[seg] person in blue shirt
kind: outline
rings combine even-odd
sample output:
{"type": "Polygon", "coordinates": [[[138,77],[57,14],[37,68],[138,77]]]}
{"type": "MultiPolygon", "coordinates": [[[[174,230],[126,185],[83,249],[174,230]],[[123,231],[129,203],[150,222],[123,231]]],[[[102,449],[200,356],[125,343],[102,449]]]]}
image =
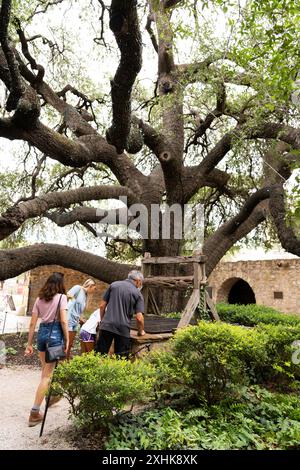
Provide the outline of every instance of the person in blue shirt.
{"type": "Polygon", "coordinates": [[[69,341],[69,345],[66,356],[69,360],[71,351],[80,321],[85,322],[81,315],[86,307],[88,295],[94,292],[96,286],[95,282],[91,279],[87,279],[82,286],[78,285],[73,286],[67,293],[67,294],[70,299],[68,303],[68,321],[69,341]]]}

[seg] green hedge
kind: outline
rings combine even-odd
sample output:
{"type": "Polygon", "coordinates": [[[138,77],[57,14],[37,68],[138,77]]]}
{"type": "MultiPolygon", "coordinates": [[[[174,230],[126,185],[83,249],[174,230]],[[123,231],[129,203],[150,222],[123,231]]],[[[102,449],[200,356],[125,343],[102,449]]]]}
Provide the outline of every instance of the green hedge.
{"type": "Polygon", "coordinates": [[[251,304],[247,305],[243,305],[223,304],[217,304],[217,310],[222,321],[230,323],[234,323],[249,326],[254,326],[260,323],[279,325],[284,325],[295,326],[300,325],[300,316],[289,314],[280,313],[272,308],[268,307],[251,304]]]}
{"type": "Polygon", "coordinates": [[[191,326],[178,331],[165,350],[152,353],[148,360],[155,366],[157,377],[156,385],[158,394],[163,398],[168,398],[176,396],[190,402],[200,402],[204,400],[210,404],[220,401],[226,396],[234,394],[237,387],[244,385],[256,383],[265,384],[270,382],[287,386],[300,379],[300,365],[292,363],[293,348],[292,343],[300,338],[300,326],[296,327],[277,325],[260,325],[255,328],[250,328],[222,323],[214,323],[202,321],[196,326],[191,326]]]}
{"type": "Polygon", "coordinates": [[[53,383],[53,388],[56,393],[65,396],[71,405],[71,412],[79,425],[92,427],[105,426],[108,421],[127,404],[147,402],[151,399],[154,379],[154,371],[151,366],[140,361],[131,362],[124,359],[119,359],[112,357],[102,356],[92,353],[75,356],[73,360],[61,362],[55,372],[53,383]]]}
{"type": "Polygon", "coordinates": [[[159,409],[149,410],[135,416],[131,415],[124,417],[116,424],[110,426],[110,434],[105,448],[111,450],[115,449],[122,450],[126,449],[165,450],[193,449],[208,450],[248,450],[255,449],[259,450],[286,449],[300,450],[300,403],[298,395],[283,395],[266,391],[257,387],[252,387],[242,393],[239,399],[231,402],[227,400],[217,405],[209,407],[205,406],[197,408],[180,411],[170,407],[159,409]]]}

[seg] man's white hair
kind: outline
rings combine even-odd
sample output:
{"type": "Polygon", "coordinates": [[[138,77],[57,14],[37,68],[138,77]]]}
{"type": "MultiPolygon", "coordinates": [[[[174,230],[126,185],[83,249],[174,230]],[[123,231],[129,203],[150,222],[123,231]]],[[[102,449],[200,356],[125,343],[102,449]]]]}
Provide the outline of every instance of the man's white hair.
{"type": "Polygon", "coordinates": [[[143,274],[139,271],[137,270],[133,270],[131,271],[130,271],[128,275],[128,279],[135,280],[133,281],[141,280],[139,281],[143,282],[144,278],[143,274]]]}

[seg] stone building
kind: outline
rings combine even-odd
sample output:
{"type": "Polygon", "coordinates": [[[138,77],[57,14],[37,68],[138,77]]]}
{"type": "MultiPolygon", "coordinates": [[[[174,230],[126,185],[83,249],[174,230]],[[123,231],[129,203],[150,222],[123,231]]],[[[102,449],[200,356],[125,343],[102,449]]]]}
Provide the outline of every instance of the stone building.
{"type": "Polygon", "coordinates": [[[300,258],[282,259],[247,261],[221,262],[213,272],[209,279],[209,284],[212,289],[212,297],[214,302],[237,303],[244,303],[242,304],[254,303],[271,307],[285,313],[296,313],[300,315],[300,258]]]}
{"type": "MultiPolygon", "coordinates": [[[[67,291],[73,286],[78,284],[82,285],[86,279],[92,277],[83,273],[56,265],[52,265],[50,266],[41,266],[30,271],[28,304],[27,309],[28,314],[31,314],[33,305],[39,291],[49,276],[56,271],[64,273],[64,278],[67,291]]],[[[100,300],[108,285],[103,282],[96,279],[94,279],[96,283],[96,291],[88,297],[87,308],[86,306],[87,311],[92,311],[98,308],[100,300]]]]}
{"type": "MultiPolygon", "coordinates": [[[[241,303],[247,304],[252,303],[273,307],[279,311],[287,313],[300,313],[300,258],[282,259],[250,261],[221,262],[213,272],[209,279],[209,284],[211,289],[214,302],[241,303]]],[[[67,289],[76,284],[82,284],[88,276],[80,272],[58,266],[44,266],[31,270],[29,280],[29,295],[27,313],[31,313],[33,304],[39,290],[49,275],[54,271],[59,271],[65,273],[65,281],[67,289]]],[[[98,307],[101,298],[108,285],[96,279],[97,288],[95,292],[88,300],[87,310],[92,311],[98,307]]]]}

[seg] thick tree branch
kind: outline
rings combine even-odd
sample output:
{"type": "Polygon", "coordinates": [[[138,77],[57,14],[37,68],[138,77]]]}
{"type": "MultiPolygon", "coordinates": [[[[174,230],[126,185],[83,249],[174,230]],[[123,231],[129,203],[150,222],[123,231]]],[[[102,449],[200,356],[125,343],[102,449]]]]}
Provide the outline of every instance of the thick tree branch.
{"type": "Polygon", "coordinates": [[[253,138],[274,139],[280,140],[289,144],[295,149],[300,149],[300,129],[284,124],[267,122],[263,124],[256,129],[253,129],[253,131],[249,131],[249,138],[253,138]]]}
{"type": "Polygon", "coordinates": [[[40,113],[40,103],[35,91],[29,86],[25,82],[22,78],[19,69],[15,54],[15,50],[12,45],[9,39],[7,30],[9,21],[11,1],[5,0],[2,3],[0,18],[0,42],[1,46],[0,51],[0,78],[5,84],[10,93],[6,105],[7,112],[15,110],[15,113],[12,119],[20,128],[30,128],[34,127],[40,113]]]}
{"type": "Polygon", "coordinates": [[[24,87],[19,71],[17,61],[16,61],[12,45],[10,43],[8,36],[8,26],[10,21],[11,5],[11,0],[2,0],[0,15],[0,41],[2,49],[6,59],[10,75],[10,93],[9,97],[7,101],[6,108],[9,112],[16,109],[20,99],[24,92],[24,87]]]}
{"type": "Polygon", "coordinates": [[[29,143],[51,158],[67,166],[78,168],[85,166],[89,163],[94,162],[104,163],[112,170],[121,185],[129,187],[138,194],[142,185],[147,184],[148,178],[139,171],[129,157],[124,154],[118,155],[114,147],[98,134],[94,135],[85,135],[76,140],[72,140],[56,132],[39,122],[34,129],[21,129],[15,125],[11,119],[0,119],[0,136],[12,140],[16,139],[25,141],[29,143]]]}
{"type": "Polygon", "coordinates": [[[287,225],[286,218],[286,211],[284,197],[284,191],[282,185],[277,185],[272,188],[269,206],[271,215],[275,225],[278,237],[280,241],[282,246],[285,250],[298,256],[300,256],[300,238],[296,236],[296,235],[292,227],[287,225]]]}
{"type": "Polygon", "coordinates": [[[45,214],[49,219],[55,223],[60,227],[64,227],[73,223],[78,222],[86,224],[95,223],[104,223],[110,225],[123,225],[127,226],[133,219],[133,217],[128,215],[128,208],[122,208],[108,211],[104,210],[99,210],[99,208],[82,207],[78,207],[73,210],[65,213],[60,212],[48,213],[45,214]]]}
{"type": "Polygon", "coordinates": [[[130,270],[137,267],[125,264],[119,264],[88,252],[66,246],[55,244],[36,244],[28,247],[8,250],[0,250],[0,280],[16,277],[18,275],[39,266],[50,265],[59,265],[67,268],[74,269],[87,274],[108,283],[118,280],[126,278],[130,270]]]}
{"type": "Polygon", "coordinates": [[[128,148],[131,123],[131,91],[142,64],[142,44],[137,11],[137,0],[112,0],[110,11],[110,28],[114,34],[117,43],[121,54],[120,63],[114,78],[111,83],[111,88],[113,119],[112,125],[107,132],[107,140],[116,147],[118,153],[121,154],[124,150],[128,148]]]}
{"type": "Polygon", "coordinates": [[[77,137],[85,135],[97,134],[97,132],[72,105],[69,104],[58,95],[47,83],[40,79],[38,81],[36,76],[24,63],[20,55],[15,51],[18,62],[19,63],[20,71],[25,80],[29,82],[50,106],[57,110],[63,117],[66,125],[72,130],[77,137]]]}
{"type": "Polygon", "coordinates": [[[199,166],[197,164],[196,166],[184,167],[182,179],[184,188],[185,188],[184,195],[184,199],[186,203],[190,200],[195,193],[202,187],[206,187],[217,188],[221,192],[225,192],[229,189],[226,186],[230,178],[229,174],[216,168],[214,169],[207,175],[202,174],[199,170],[199,166]]]}
{"type": "Polygon", "coordinates": [[[206,240],[203,247],[203,252],[207,257],[208,262],[206,267],[208,276],[229,249],[238,241],[242,239],[266,219],[268,212],[268,200],[270,196],[270,187],[266,188],[263,188],[252,195],[245,203],[238,214],[220,227],[217,231],[206,240]]]}
{"type": "Polygon", "coordinates": [[[2,240],[14,232],[28,219],[43,215],[47,211],[54,208],[67,208],[72,204],[85,201],[105,199],[118,198],[121,196],[127,196],[132,201],[132,194],[126,187],[112,186],[95,186],[93,187],[84,187],[72,190],[60,192],[56,192],[45,194],[25,202],[21,202],[15,206],[8,209],[0,218],[0,240],[2,240]]]}

